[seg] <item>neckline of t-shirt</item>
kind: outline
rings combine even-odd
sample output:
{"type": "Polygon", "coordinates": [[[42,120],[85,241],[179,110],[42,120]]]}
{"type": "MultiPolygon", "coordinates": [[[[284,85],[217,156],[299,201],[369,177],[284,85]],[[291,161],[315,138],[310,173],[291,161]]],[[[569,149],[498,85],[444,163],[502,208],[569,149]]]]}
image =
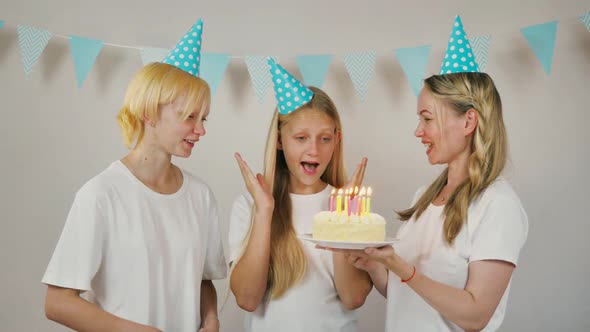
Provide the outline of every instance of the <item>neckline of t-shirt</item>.
{"type": "Polygon", "coordinates": [[[291,199],[302,200],[314,199],[319,196],[325,195],[327,191],[328,194],[332,191],[332,186],[328,184],[325,186],[327,187],[322,190],[316,193],[310,194],[301,194],[291,193],[289,194],[291,198],[291,199]]]}
{"type": "Polygon", "coordinates": [[[134,183],[139,187],[145,192],[151,195],[164,198],[171,199],[175,198],[183,194],[185,190],[188,181],[187,179],[187,175],[181,167],[178,167],[182,174],[182,184],[180,188],[176,192],[169,194],[164,194],[157,192],[153,190],[147,186],[137,178],[121,160],[117,160],[112,164],[121,169],[132,181],[134,183]]]}
{"type": "Polygon", "coordinates": [[[445,205],[444,204],[442,205],[435,205],[435,204],[431,202],[429,205],[429,207],[432,207],[434,209],[440,210],[444,209],[445,205]]]}

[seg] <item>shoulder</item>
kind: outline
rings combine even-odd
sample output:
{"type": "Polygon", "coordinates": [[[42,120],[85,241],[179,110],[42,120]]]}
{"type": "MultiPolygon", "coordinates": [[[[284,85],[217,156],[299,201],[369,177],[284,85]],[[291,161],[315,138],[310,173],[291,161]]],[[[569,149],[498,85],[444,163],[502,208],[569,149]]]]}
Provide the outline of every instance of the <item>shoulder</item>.
{"type": "Polygon", "coordinates": [[[116,161],[104,170],[90,179],[77,191],[76,196],[79,199],[99,199],[105,198],[113,192],[116,186],[120,186],[127,182],[125,178],[125,175],[119,168],[116,161]]]}
{"type": "Polygon", "coordinates": [[[412,199],[411,205],[413,206],[420,198],[426,191],[428,188],[428,186],[426,185],[422,185],[416,190],[412,199]]]}
{"type": "Polygon", "coordinates": [[[191,192],[200,194],[210,199],[215,199],[215,196],[210,186],[200,177],[190,172],[185,169],[179,167],[180,171],[181,170],[191,192]]]}
{"type": "Polygon", "coordinates": [[[518,208],[523,208],[520,199],[508,181],[502,178],[497,178],[487,189],[473,202],[472,206],[490,207],[490,206],[494,207],[511,208],[509,207],[518,208]]]}
{"type": "Polygon", "coordinates": [[[201,190],[210,192],[211,190],[210,186],[200,177],[185,169],[179,167],[179,168],[182,172],[183,176],[185,176],[187,181],[193,186],[200,189],[201,190]]]}

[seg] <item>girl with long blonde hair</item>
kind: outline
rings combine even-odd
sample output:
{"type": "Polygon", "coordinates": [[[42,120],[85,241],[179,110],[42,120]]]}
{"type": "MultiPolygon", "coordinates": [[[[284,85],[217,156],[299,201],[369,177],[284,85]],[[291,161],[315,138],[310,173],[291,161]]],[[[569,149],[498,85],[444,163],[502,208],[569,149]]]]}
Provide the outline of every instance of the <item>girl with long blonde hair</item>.
{"type": "MultiPolygon", "coordinates": [[[[249,194],[241,196],[235,202],[231,213],[229,241],[231,269],[230,276],[230,287],[239,306],[246,311],[245,331],[325,331],[356,331],[356,320],[354,310],[362,305],[372,286],[367,273],[354,267],[347,262],[345,255],[318,250],[310,243],[302,243],[297,236],[311,231],[312,218],[315,213],[327,209],[329,196],[333,188],[346,186],[346,176],[343,163],[342,129],[339,116],[332,100],[321,89],[301,87],[297,94],[304,88],[313,95],[310,101],[286,114],[275,112],[271,123],[267,141],[263,174],[254,175],[238,153],[236,157],[249,194]]],[[[367,162],[365,157],[357,168],[352,182],[360,183],[367,162]]]]}

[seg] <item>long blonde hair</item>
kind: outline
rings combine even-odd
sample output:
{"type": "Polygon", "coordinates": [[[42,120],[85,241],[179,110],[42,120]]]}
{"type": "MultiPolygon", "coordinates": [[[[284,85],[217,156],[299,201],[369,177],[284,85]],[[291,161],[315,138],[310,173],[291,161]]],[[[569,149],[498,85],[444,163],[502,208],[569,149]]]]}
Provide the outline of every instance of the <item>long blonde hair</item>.
{"type": "MultiPolygon", "coordinates": [[[[326,93],[319,88],[309,87],[314,93],[312,100],[298,109],[286,115],[281,115],[276,108],[268,133],[264,163],[264,178],[271,188],[275,202],[272,218],[270,259],[267,286],[270,295],[272,299],[280,298],[285,292],[302,279],[306,271],[307,261],[301,244],[295,232],[292,220],[292,206],[289,194],[289,173],[283,151],[276,149],[281,129],[293,115],[299,112],[317,111],[325,114],[335,122],[335,134],[339,139],[327,168],[321,176],[321,180],[335,187],[342,187],[346,181],[346,175],[343,158],[342,129],[340,118],[334,103],[326,93]]],[[[233,264],[234,268],[242,255],[248,243],[252,227],[252,223],[242,246],[242,252],[233,264]]],[[[252,217],[256,213],[253,206],[252,217]]]]}
{"type": "Polygon", "coordinates": [[[203,80],[171,65],[157,62],[148,64],[141,69],[130,82],[126,92],[124,104],[117,117],[119,123],[123,133],[125,144],[130,148],[134,142],[138,144],[142,140],[144,133],[144,120],[147,118],[155,122],[159,116],[160,106],[171,103],[180,95],[185,94],[185,104],[179,118],[185,120],[197,109],[201,110],[200,114],[204,114],[210,104],[210,89],[208,84],[203,80]]]}
{"type": "MultiPolygon", "coordinates": [[[[491,77],[484,73],[453,73],[455,74],[435,75],[430,77],[425,80],[424,88],[430,90],[436,98],[458,114],[463,114],[472,109],[476,111],[478,116],[477,125],[473,134],[470,148],[471,152],[468,161],[468,179],[458,186],[450,196],[443,210],[445,243],[452,245],[467,219],[467,210],[472,201],[478,197],[502,172],[506,164],[508,152],[507,139],[502,113],[502,108],[500,96],[491,77]]],[[[409,220],[413,215],[417,220],[430,204],[439,194],[448,181],[448,166],[428,188],[411,208],[397,212],[401,221],[409,220]]],[[[437,107],[436,112],[440,112],[437,107]]]]}

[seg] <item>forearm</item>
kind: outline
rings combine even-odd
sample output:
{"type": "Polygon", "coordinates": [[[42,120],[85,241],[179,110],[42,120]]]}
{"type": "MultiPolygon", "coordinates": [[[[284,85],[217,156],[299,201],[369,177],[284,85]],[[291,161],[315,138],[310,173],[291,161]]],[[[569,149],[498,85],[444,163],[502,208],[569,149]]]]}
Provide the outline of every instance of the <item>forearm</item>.
{"type": "Polygon", "coordinates": [[[201,285],[200,313],[201,317],[201,326],[206,326],[212,324],[218,327],[219,323],[218,319],[217,304],[217,295],[215,287],[211,280],[202,280],[201,285]]]}
{"type": "Polygon", "coordinates": [[[230,287],[234,295],[239,306],[243,309],[249,311],[255,310],[262,299],[266,291],[270,257],[270,237],[271,235],[270,214],[257,214],[253,221],[253,225],[248,243],[242,256],[235,264],[230,277],[230,287]]]}
{"type": "Polygon", "coordinates": [[[380,264],[378,268],[374,270],[369,272],[369,275],[371,279],[373,284],[380,294],[386,298],[387,298],[387,287],[388,283],[389,271],[387,268],[380,264]]]}
{"type": "Polygon", "coordinates": [[[352,310],[358,308],[363,305],[372,288],[372,283],[368,273],[355,267],[348,262],[345,254],[333,252],[334,274],[334,281],[337,292],[345,308],[352,310]]]}
{"type": "Polygon", "coordinates": [[[77,331],[88,332],[129,331],[140,332],[138,331],[153,332],[159,331],[158,329],[137,323],[118,317],[87,301],[80,297],[77,291],[53,286],[49,286],[46,297],[45,310],[47,318],[58,323],[77,331]]]}
{"type": "MultiPolygon", "coordinates": [[[[431,279],[418,271],[415,274],[407,284],[410,287],[432,307],[447,319],[458,325],[463,329],[469,331],[482,329],[486,325],[490,318],[482,308],[471,293],[466,290],[453,287],[431,279]]],[[[414,266],[404,261],[400,261],[390,266],[390,270],[400,277],[400,279],[408,279],[412,274],[414,266]]]]}

